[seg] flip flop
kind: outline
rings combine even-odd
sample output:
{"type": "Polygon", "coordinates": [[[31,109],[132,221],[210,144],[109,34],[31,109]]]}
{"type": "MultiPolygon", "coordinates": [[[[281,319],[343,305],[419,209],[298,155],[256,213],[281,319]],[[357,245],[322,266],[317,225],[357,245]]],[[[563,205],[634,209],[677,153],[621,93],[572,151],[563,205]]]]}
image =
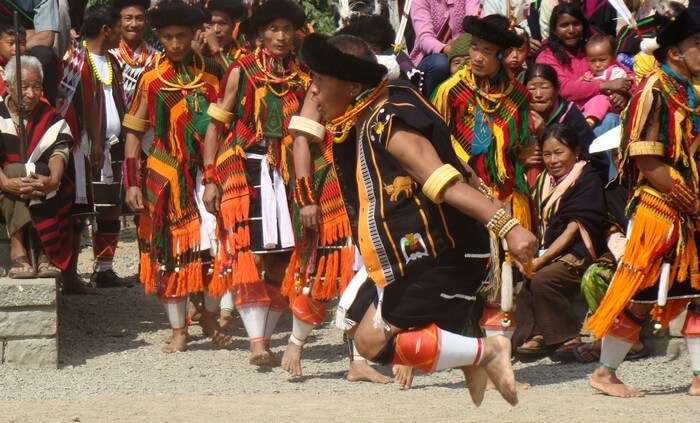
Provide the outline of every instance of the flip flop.
{"type": "Polygon", "coordinates": [[[547,347],[544,342],[544,339],[538,339],[532,338],[525,342],[532,342],[530,341],[537,343],[537,347],[526,347],[520,346],[516,348],[517,353],[524,355],[535,355],[548,354],[552,351],[552,347],[547,347]]]}
{"type": "Polygon", "coordinates": [[[579,339],[578,342],[574,342],[568,341],[560,346],[552,352],[550,358],[554,361],[573,361],[575,358],[574,352],[582,343],[579,339]]]}
{"type": "Polygon", "coordinates": [[[42,255],[39,259],[37,276],[40,278],[56,278],[60,276],[60,270],[56,267],[52,265],[46,256],[42,255]]]}
{"type": "Polygon", "coordinates": [[[594,347],[595,343],[592,342],[588,343],[583,343],[574,348],[572,352],[575,359],[580,363],[588,363],[597,362],[600,358],[600,352],[594,347]]]}
{"type": "Polygon", "coordinates": [[[9,272],[8,277],[12,279],[26,279],[36,277],[36,273],[32,267],[27,257],[28,256],[21,256],[16,258],[11,261],[11,267],[9,272]]]}

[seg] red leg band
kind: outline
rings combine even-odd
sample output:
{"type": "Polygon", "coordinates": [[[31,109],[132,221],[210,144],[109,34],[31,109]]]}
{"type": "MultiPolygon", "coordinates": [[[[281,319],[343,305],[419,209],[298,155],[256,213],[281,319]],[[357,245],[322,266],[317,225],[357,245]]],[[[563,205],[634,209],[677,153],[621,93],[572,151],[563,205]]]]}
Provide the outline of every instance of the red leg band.
{"type": "Polygon", "coordinates": [[[700,337],[700,313],[688,310],[683,328],[681,333],[686,337],[700,337]]]}
{"type": "Polygon", "coordinates": [[[609,334],[617,338],[624,340],[633,344],[639,340],[641,329],[640,323],[636,321],[625,312],[623,312],[618,317],[611,327],[609,334]]]}
{"type": "Polygon", "coordinates": [[[270,306],[271,309],[277,311],[281,311],[288,310],[289,306],[287,298],[282,295],[280,291],[280,287],[266,283],[265,286],[269,297],[271,301],[270,306]]]}
{"type": "Polygon", "coordinates": [[[314,300],[307,295],[302,294],[295,297],[292,306],[292,311],[295,317],[304,322],[313,325],[318,325],[324,321],[326,313],[326,309],[324,303],[314,300]]]}
{"type": "Polygon", "coordinates": [[[417,368],[427,373],[433,372],[439,353],[439,328],[434,324],[422,329],[403,332],[397,335],[395,341],[395,348],[393,360],[393,364],[405,365],[417,368]]]}
{"type": "Polygon", "coordinates": [[[270,297],[263,281],[259,281],[253,283],[239,284],[234,287],[235,306],[237,307],[256,304],[265,305],[269,305],[272,301],[270,297]]]}

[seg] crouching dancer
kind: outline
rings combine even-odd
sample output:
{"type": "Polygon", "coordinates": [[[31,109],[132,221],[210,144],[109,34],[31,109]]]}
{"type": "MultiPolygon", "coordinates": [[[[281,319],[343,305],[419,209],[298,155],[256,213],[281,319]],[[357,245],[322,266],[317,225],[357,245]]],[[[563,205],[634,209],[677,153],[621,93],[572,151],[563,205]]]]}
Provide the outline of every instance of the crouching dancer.
{"type": "Polygon", "coordinates": [[[488,243],[485,225],[506,240],[514,257],[523,264],[532,260],[537,240],[503,209],[499,209],[473,186],[477,179],[462,168],[451,146],[449,131],[437,112],[406,83],[385,81],[386,68],[380,65],[365,42],[353,36],[343,35],[330,37],[313,33],[306,38],[302,50],[302,57],[314,74],[310,92],[319,104],[322,118],[335,137],[334,156],[345,159],[333,161],[339,175],[355,175],[355,178],[341,178],[346,205],[357,209],[357,239],[371,284],[363,284],[346,314],[347,319],[359,322],[351,331],[359,353],[375,362],[407,365],[428,372],[450,368],[462,368],[473,402],[478,405],[482,402],[488,375],[509,404],[517,404],[517,396],[510,358],[510,342],[504,337],[481,339],[457,335],[466,320],[466,301],[473,298],[481,280],[483,263],[464,259],[472,243],[488,243]]]}
{"type": "Polygon", "coordinates": [[[219,333],[218,318],[218,298],[228,287],[222,285],[220,279],[209,281],[213,273],[207,265],[211,258],[210,249],[215,246],[215,218],[205,211],[201,198],[203,192],[201,151],[204,134],[210,120],[206,112],[209,103],[216,100],[218,93],[218,76],[206,67],[201,55],[193,55],[191,43],[205,16],[201,10],[177,0],[161,2],[149,12],[149,18],[165,51],[164,55],[156,55],[154,68],[141,76],[131,109],[124,117],[123,125],[127,132],[123,178],[126,191],[126,202],[132,210],[141,212],[138,218],[138,233],[140,252],[140,279],[147,293],[156,293],[164,304],[172,329],[171,341],[163,350],[168,353],[186,350],[187,339],[186,316],[187,295],[204,291],[205,309],[200,322],[205,333],[211,335],[217,344],[226,340],[219,333]],[[152,127],[156,135],[146,161],[143,183],[140,176],[141,135],[152,127]]]}

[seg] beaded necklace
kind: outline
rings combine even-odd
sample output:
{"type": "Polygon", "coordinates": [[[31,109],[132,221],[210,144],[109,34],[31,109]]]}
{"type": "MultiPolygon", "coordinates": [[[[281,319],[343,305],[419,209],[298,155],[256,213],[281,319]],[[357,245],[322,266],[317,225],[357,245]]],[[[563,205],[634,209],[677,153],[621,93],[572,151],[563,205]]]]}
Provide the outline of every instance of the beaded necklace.
{"type": "MultiPolygon", "coordinates": [[[[160,64],[163,56],[163,54],[158,54],[156,58],[155,68],[158,79],[166,86],[162,89],[166,91],[186,91],[196,89],[201,87],[205,84],[202,80],[204,72],[205,63],[203,58],[199,53],[195,53],[194,57],[200,61],[200,65],[195,76],[191,76],[185,65],[180,64],[180,70],[176,72],[176,78],[177,82],[173,82],[169,81],[162,76],[160,64]]],[[[193,65],[196,65],[196,60],[193,60],[193,65]]]]}
{"type": "Polygon", "coordinates": [[[276,75],[274,70],[272,68],[276,65],[275,60],[269,60],[268,56],[269,54],[263,49],[257,49],[255,53],[255,60],[256,64],[263,74],[262,78],[261,76],[256,77],[257,80],[264,83],[267,89],[273,94],[278,97],[282,97],[290,91],[292,83],[298,76],[298,67],[293,59],[291,62],[289,70],[284,69],[283,66],[276,66],[282,68],[282,76],[276,75]],[[285,86],[282,91],[278,91],[273,88],[272,84],[285,86]]]}
{"type": "Polygon", "coordinates": [[[134,51],[121,39],[118,49],[120,56],[129,67],[134,68],[140,68],[144,66],[149,55],[148,48],[143,40],[141,43],[140,47],[140,52],[135,59],[134,57],[133,59],[134,51]]]}
{"type": "Polygon", "coordinates": [[[359,95],[355,103],[349,107],[343,115],[334,119],[326,125],[329,131],[333,133],[333,139],[335,143],[341,143],[346,140],[352,127],[354,127],[359,116],[368,106],[372,104],[381,96],[386,85],[386,80],[383,80],[378,86],[373,89],[368,90],[359,95]]]}
{"type": "Polygon", "coordinates": [[[85,49],[88,63],[92,74],[98,82],[105,86],[111,86],[113,79],[113,70],[111,62],[108,58],[107,60],[108,72],[108,76],[106,80],[103,80],[92,58],[91,54],[87,48],[87,42],[83,41],[82,45],[85,49]]]}

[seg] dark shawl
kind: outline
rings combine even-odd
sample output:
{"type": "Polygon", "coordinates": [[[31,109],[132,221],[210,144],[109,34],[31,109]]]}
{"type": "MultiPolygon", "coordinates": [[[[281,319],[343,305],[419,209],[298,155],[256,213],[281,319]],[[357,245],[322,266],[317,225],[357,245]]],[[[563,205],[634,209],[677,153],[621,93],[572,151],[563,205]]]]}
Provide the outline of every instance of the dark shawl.
{"type": "MultiPolygon", "coordinates": [[[[548,217],[548,225],[544,232],[540,234],[542,248],[546,249],[563,233],[570,222],[577,221],[589,236],[596,255],[600,255],[604,251],[606,211],[604,195],[602,182],[591,165],[587,163],[582,170],[580,176],[562,196],[557,207],[551,210],[548,217]]],[[[544,184],[550,182],[549,174],[545,171],[538,179],[534,194],[534,202],[540,222],[538,226],[542,231],[543,209],[546,199],[542,198],[544,184]]],[[[589,258],[590,256],[580,232],[568,247],[560,253],[560,256],[571,253],[578,258],[589,258]]]]}

